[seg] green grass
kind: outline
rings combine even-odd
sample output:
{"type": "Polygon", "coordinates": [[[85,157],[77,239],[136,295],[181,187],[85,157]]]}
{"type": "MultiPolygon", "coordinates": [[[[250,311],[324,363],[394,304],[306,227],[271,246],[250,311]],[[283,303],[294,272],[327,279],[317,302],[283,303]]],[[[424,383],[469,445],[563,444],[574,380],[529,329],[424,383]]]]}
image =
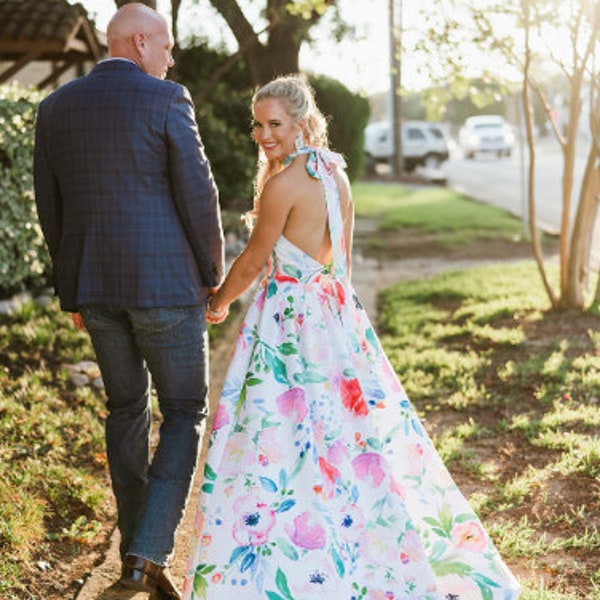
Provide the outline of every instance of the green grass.
{"type": "Polygon", "coordinates": [[[424,232],[438,234],[438,243],[445,245],[467,244],[477,239],[520,239],[522,227],[519,221],[503,210],[476,202],[450,189],[439,187],[409,188],[394,184],[359,182],[352,186],[356,216],[377,219],[382,230],[398,230],[404,228],[416,228],[424,232]]]}
{"type": "Polygon", "coordinates": [[[89,387],[77,388],[71,384],[63,365],[72,364],[84,359],[93,360],[93,353],[87,336],[72,326],[69,316],[59,312],[55,304],[48,310],[28,305],[17,315],[0,317],[0,398],[0,596],[4,598],[10,589],[16,595],[34,570],[36,561],[50,558],[57,544],[65,549],[65,539],[72,555],[85,551],[85,546],[99,534],[104,517],[103,508],[108,493],[103,437],[104,399],[89,387]]]}
{"type": "Polygon", "coordinates": [[[439,423],[433,440],[458,482],[469,486],[471,505],[478,511],[505,560],[523,573],[524,600],[567,600],[600,598],[600,384],[599,317],[583,313],[552,313],[534,264],[530,261],[442,273],[432,278],[403,282],[382,293],[379,324],[382,343],[409,396],[426,422],[439,423]]]}
{"type": "MultiPolygon", "coordinates": [[[[90,546],[104,542],[107,525],[114,521],[110,500],[112,496],[105,455],[104,424],[106,416],[105,395],[89,386],[77,387],[71,383],[68,365],[96,359],[88,335],[74,328],[70,315],[61,312],[55,301],[47,310],[31,303],[14,315],[0,317],[0,481],[0,598],[29,598],[29,584],[39,578],[38,561],[54,564],[90,551],[90,546]]],[[[209,328],[212,342],[229,330],[227,324],[209,328]]],[[[241,307],[237,301],[232,307],[229,323],[233,322],[241,307]]]]}

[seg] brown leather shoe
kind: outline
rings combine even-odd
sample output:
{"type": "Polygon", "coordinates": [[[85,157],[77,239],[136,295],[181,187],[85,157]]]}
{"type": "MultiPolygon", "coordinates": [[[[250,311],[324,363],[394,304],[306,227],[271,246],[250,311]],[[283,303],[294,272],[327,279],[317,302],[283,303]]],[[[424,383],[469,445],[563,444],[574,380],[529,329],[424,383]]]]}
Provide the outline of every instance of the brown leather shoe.
{"type": "Polygon", "coordinates": [[[151,593],[156,592],[162,600],[181,600],[182,596],[175,586],[171,578],[168,567],[164,567],[142,558],[132,555],[127,555],[123,563],[122,572],[120,583],[124,586],[129,589],[151,593]]]}

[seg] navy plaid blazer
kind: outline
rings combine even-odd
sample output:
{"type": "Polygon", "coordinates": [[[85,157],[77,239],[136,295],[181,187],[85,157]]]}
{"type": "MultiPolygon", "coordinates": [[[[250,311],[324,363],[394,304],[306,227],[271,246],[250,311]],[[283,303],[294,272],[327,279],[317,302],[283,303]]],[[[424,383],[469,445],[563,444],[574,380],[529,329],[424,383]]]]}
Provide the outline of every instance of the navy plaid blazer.
{"type": "Polygon", "coordinates": [[[205,289],[219,285],[224,271],[223,239],[217,191],[196,125],[192,101],[186,89],[179,84],[146,75],[135,63],[122,59],[108,60],[97,64],[89,74],[58,89],[41,102],[37,114],[34,160],[34,188],[39,218],[53,264],[54,285],[64,311],[76,311],[83,304],[136,308],[198,305],[205,302],[205,289]]]}

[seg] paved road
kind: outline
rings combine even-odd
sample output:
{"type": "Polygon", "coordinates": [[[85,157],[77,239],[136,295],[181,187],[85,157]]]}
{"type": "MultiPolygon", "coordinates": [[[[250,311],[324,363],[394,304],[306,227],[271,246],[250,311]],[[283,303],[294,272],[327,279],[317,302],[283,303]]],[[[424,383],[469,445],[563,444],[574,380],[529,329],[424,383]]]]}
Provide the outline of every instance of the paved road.
{"type": "MultiPolygon", "coordinates": [[[[528,228],[527,187],[528,154],[526,147],[522,150],[517,147],[510,158],[499,158],[487,156],[480,156],[473,160],[464,159],[458,150],[453,152],[450,159],[442,165],[442,171],[449,186],[473,198],[504,209],[522,219],[525,232],[528,228]]],[[[554,233],[559,231],[562,212],[562,183],[563,161],[562,154],[557,142],[549,138],[536,143],[536,210],[539,229],[554,233]]],[[[573,218],[577,207],[580,186],[589,145],[587,140],[581,139],[578,145],[578,153],[576,158],[575,177],[571,213],[573,218]]],[[[600,213],[596,221],[594,239],[592,252],[596,264],[600,258],[600,213]]]]}

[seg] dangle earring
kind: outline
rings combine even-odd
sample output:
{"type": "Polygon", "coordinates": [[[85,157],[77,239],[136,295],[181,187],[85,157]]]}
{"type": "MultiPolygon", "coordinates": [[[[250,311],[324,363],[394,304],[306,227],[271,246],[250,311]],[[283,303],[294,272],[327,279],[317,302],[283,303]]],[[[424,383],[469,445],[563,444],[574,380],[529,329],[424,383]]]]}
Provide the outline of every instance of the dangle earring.
{"type": "Polygon", "coordinates": [[[296,151],[300,151],[304,148],[306,147],[303,134],[301,130],[300,130],[297,135],[294,143],[296,151]]]}

